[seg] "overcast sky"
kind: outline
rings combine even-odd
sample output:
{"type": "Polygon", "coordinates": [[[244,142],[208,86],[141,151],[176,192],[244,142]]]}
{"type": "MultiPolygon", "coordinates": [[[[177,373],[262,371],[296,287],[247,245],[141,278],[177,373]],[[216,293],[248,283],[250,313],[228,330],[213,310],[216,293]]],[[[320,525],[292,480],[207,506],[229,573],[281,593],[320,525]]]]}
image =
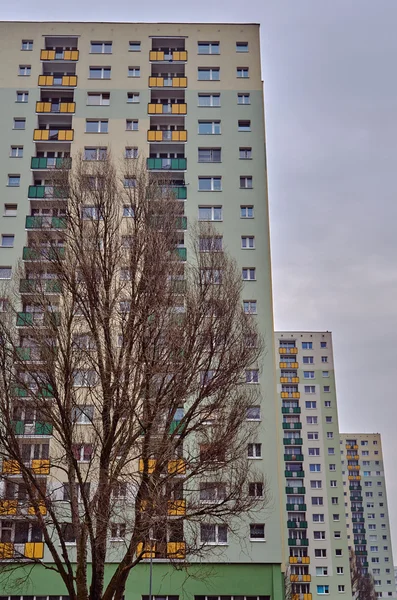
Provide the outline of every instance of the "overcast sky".
{"type": "Polygon", "coordinates": [[[397,480],[395,467],[397,414],[397,270],[396,261],[397,183],[397,68],[397,0],[197,0],[173,5],[169,0],[138,1],[134,0],[69,0],[65,3],[42,0],[2,0],[0,18],[4,20],[24,20],[256,22],[261,23],[263,76],[265,81],[268,171],[270,199],[276,329],[329,330],[333,332],[337,380],[340,426],[342,431],[381,432],[385,457],[390,517],[394,535],[394,556],[397,564],[397,480]]]}

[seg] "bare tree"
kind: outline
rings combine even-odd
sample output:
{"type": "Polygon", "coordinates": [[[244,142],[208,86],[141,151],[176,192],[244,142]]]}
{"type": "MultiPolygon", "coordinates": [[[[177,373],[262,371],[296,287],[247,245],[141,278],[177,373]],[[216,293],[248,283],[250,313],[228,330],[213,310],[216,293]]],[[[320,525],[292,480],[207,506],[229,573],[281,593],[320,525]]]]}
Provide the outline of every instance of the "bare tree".
{"type": "Polygon", "coordinates": [[[259,404],[257,383],[262,344],[252,316],[244,314],[241,304],[241,273],[221,245],[221,239],[213,228],[192,223],[188,262],[179,246],[186,235],[186,216],[170,179],[149,176],[144,165],[135,160],[116,166],[109,157],[92,164],[77,157],[72,170],[63,169],[54,177],[51,194],[64,202],[65,215],[57,219],[35,216],[18,287],[8,298],[8,311],[2,314],[0,360],[0,449],[3,459],[1,513],[12,520],[9,533],[3,527],[0,550],[9,572],[21,565],[41,565],[60,574],[71,600],[121,600],[131,568],[146,558],[164,558],[183,566],[192,557],[211,552],[212,523],[218,523],[218,536],[238,534],[238,517],[267,505],[268,497],[265,480],[247,461],[247,444],[255,438],[255,424],[248,418],[259,404]],[[118,563],[110,582],[104,583],[105,561],[118,563]]]}
{"type": "Polygon", "coordinates": [[[349,558],[350,562],[351,585],[352,587],[353,597],[357,600],[376,600],[376,594],[373,576],[369,572],[364,572],[360,562],[358,562],[355,553],[351,549],[349,558]]]}

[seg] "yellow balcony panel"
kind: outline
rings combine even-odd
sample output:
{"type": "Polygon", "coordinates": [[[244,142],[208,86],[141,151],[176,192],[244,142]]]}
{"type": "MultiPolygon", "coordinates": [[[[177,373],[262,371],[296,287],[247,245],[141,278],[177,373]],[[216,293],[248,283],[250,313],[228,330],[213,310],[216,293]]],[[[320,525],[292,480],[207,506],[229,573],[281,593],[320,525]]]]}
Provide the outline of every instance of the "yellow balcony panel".
{"type": "Polygon", "coordinates": [[[179,475],[187,473],[186,472],[186,464],[184,460],[182,459],[176,459],[168,462],[168,473],[171,474],[175,474],[179,475]]]}
{"type": "Polygon", "coordinates": [[[41,86],[51,86],[53,85],[54,77],[55,76],[49,75],[39,75],[38,80],[38,85],[41,86]]]}
{"type": "Polygon", "coordinates": [[[169,500],[168,503],[168,515],[171,516],[184,516],[186,513],[186,500],[184,499],[179,499],[177,500],[169,500]]]}
{"type": "Polygon", "coordinates": [[[0,503],[0,516],[9,515],[16,515],[17,511],[18,501],[16,500],[1,500],[0,503]]]}
{"type": "Polygon", "coordinates": [[[36,141],[48,140],[49,138],[49,130],[46,129],[46,130],[35,129],[34,132],[33,140],[36,141]]]}
{"type": "Polygon", "coordinates": [[[176,61],[187,61],[187,51],[174,51],[173,54],[173,60],[176,61]]]}
{"type": "Polygon", "coordinates": [[[20,472],[20,466],[17,460],[3,460],[3,473],[10,475],[19,474],[20,472]]]}
{"type": "Polygon", "coordinates": [[[153,51],[153,50],[149,52],[149,60],[152,61],[164,61],[164,55],[165,55],[164,51],[153,51]]]}
{"type": "Polygon", "coordinates": [[[289,363],[284,362],[280,362],[279,365],[280,368],[287,368],[288,364],[289,363]]]}
{"type": "Polygon", "coordinates": [[[300,398],[300,392],[293,392],[292,397],[295,398],[300,398]]]}
{"type": "Polygon", "coordinates": [[[144,544],[140,541],[137,545],[137,549],[136,552],[138,556],[142,554],[142,558],[146,559],[149,558],[155,558],[155,544],[152,544],[148,543],[144,544]]]}
{"type": "Polygon", "coordinates": [[[153,130],[149,130],[147,133],[147,139],[149,142],[152,141],[162,141],[162,131],[153,130]]]}
{"type": "Polygon", "coordinates": [[[163,112],[163,105],[160,103],[149,103],[148,106],[148,114],[162,114],[163,112]]]}
{"type": "Polygon", "coordinates": [[[73,87],[77,85],[77,76],[73,75],[63,76],[62,79],[62,86],[73,87]]]}
{"type": "Polygon", "coordinates": [[[32,460],[32,470],[34,474],[48,475],[50,472],[50,461],[47,459],[36,459],[32,460]]]}
{"type": "MultiPolygon", "coordinates": [[[[46,515],[47,514],[47,510],[45,505],[44,502],[40,501],[39,504],[38,509],[39,507],[39,511],[42,515],[46,515]]],[[[28,510],[28,514],[30,515],[34,515],[36,514],[34,506],[29,506],[28,510]]]]}
{"type": "Polygon", "coordinates": [[[36,102],[36,112],[41,113],[47,113],[51,112],[51,102],[42,102],[38,101],[40,102],[36,102]]]}
{"type": "Polygon", "coordinates": [[[66,50],[65,49],[63,58],[64,60],[68,60],[77,61],[79,58],[79,51],[77,50],[66,50]]]}
{"type": "Polygon", "coordinates": [[[187,140],[187,131],[185,130],[181,131],[172,131],[172,141],[186,142],[187,140]]]}
{"type": "Polygon", "coordinates": [[[310,557],[306,556],[302,557],[290,556],[289,559],[289,564],[310,564],[310,557]]]}
{"type": "Polygon", "coordinates": [[[172,80],[172,87],[181,87],[186,88],[187,86],[187,78],[185,77],[173,77],[172,80]]]}
{"type": "Polygon", "coordinates": [[[279,354],[286,354],[287,350],[286,348],[280,347],[279,350],[279,354]]]}
{"type": "Polygon", "coordinates": [[[281,398],[287,398],[289,397],[289,393],[287,392],[281,392],[281,398]]]}
{"type": "Polygon", "coordinates": [[[2,542],[0,544],[0,560],[9,559],[13,557],[14,553],[14,547],[13,543],[7,542],[6,543],[2,542]]]}
{"type": "Polygon", "coordinates": [[[44,61],[47,60],[54,60],[55,58],[55,50],[41,50],[40,56],[40,60],[44,61]]]}
{"type": "Polygon", "coordinates": [[[169,558],[180,559],[184,559],[186,556],[186,546],[185,542],[168,542],[167,545],[167,555],[169,558]]]}
{"type": "Polygon", "coordinates": [[[292,377],[292,383],[299,383],[299,377],[292,377]]]}
{"type": "Polygon", "coordinates": [[[164,78],[162,77],[156,77],[150,76],[149,79],[149,87],[164,87],[164,78]]]}
{"type": "Polygon", "coordinates": [[[58,135],[58,140],[61,141],[73,141],[74,134],[74,130],[59,130],[58,135]]]}
{"type": "Polygon", "coordinates": [[[63,102],[65,103],[60,103],[60,112],[63,113],[74,113],[75,111],[75,102],[67,102],[69,103],[63,102]]]}
{"type": "Polygon", "coordinates": [[[288,365],[292,368],[299,368],[299,363],[297,362],[293,362],[288,365]]]}
{"type": "Polygon", "coordinates": [[[172,104],[172,114],[181,114],[185,115],[187,112],[187,104],[185,103],[181,103],[183,104],[172,104]]]}
{"type": "MultiPolygon", "coordinates": [[[[156,465],[156,460],[154,459],[148,459],[147,464],[147,472],[149,473],[153,473],[155,469],[156,465]]],[[[142,473],[144,472],[145,468],[145,464],[143,459],[140,459],[139,462],[139,472],[142,473]]]]}
{"type": "Polygon", "coordinates": [[[42,559],[44,555],[44,543],[42,542],[26,542],[25,545],[24,551],[24,555],[26,558],[35,559],[42,559]]]}
{"type": "Polygon", "coordinates": [[[280,383],[286,383],[288,382],[288,378],[286,377],[280,377],[280,383]]]}

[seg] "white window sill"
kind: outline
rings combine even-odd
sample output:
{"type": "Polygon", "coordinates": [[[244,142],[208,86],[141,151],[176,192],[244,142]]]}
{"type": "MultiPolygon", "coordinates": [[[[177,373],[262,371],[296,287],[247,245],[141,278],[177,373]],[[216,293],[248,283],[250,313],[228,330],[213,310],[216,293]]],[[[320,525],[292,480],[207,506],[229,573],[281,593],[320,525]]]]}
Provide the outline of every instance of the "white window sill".
{"type": "Polygon", "coordinates": [[[252,457],[248,456],[247,458],[250,460],[261,460],[262,458],[261,456],[257,457],[252,457]]]}
{"type": "Polygon", "coordinates": [[[206,546],[227,546],[230,544],[227,542],[200,542],[206,546]]]}
{"type": "Polygon", "coordinates": [[[123,538],[110,538],[110,542],[125,542],[125,539],[123,538]]]}
{"type": "Polygon", "coordinates": [[[254,538],[250,538],[250,542],[256,543],[254,542],[258,542],[262,543],[267,541],[266,540],[265,538],[261,539],[254,538]]]}

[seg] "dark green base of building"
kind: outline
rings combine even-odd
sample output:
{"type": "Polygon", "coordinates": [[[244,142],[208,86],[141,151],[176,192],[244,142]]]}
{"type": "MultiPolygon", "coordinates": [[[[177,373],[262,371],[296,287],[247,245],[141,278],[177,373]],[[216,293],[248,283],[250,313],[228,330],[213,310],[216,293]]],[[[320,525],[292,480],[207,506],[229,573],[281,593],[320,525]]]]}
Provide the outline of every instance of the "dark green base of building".
{"type": "MultiPolygon", "coordinates": [[[[193,565],[188,568],[177,569],[166,563],[153,563],[152,589],[153,597],[158,596],[163,600],[167,600],[167,596],[179,596],[179,600],[202,600],[207,600],[207,596],[214,600],[222,596],[239,596],[239,600],[260,600],[284,600],[283,585],[283,578],[280,564],[207,564],[193,565]]],[[[30,575],[23,584],[17,582],[24,575],[24,569],[18,569],[13,576],[9,572],[2,575],[0,566],[0,600],[38,600],[62,600],[62,596],[67,597],[67,591],[58,575],[37,565],[33,570],[29,569],[30,575]]],[[[131,572],[125,592],[125,600],[142,600],[143,596],[149,596],[149,564],[145,563],[137,565],[131,572]]],[[[107,566],[107,576],[109,579],[114,569],[112,564],[107,566]]]]}

